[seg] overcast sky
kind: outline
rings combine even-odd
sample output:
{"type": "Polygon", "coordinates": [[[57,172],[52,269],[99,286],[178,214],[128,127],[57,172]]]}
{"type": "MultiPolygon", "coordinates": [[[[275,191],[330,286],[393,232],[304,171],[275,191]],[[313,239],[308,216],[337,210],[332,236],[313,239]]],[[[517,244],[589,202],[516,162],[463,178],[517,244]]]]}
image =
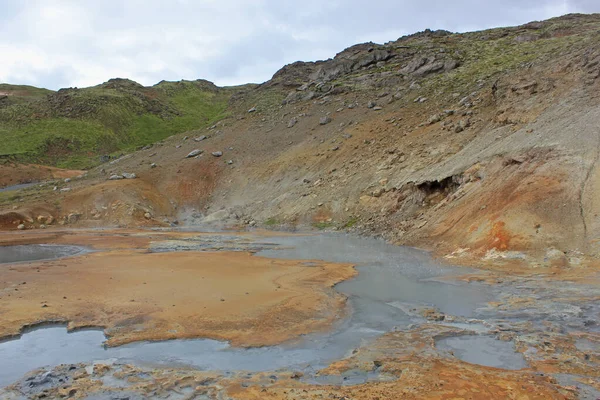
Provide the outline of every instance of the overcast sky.
{"type": "Polygon", "coordinates": [[[600,0],[345,0],[51,0],[0,0],[0,82],[27,84],[55,89],[74,86],[81,87],[99,84],[113,77],[129,78],[148,86],[161,80],[208,79],[220,85],[267,81],[282,65],[299,60],[310,61],[329,58],[350,45],[368,41],[382,43],[428,28],[462,32],[500,26],[510,26],[574,12],[600,12],[600,0]]]}

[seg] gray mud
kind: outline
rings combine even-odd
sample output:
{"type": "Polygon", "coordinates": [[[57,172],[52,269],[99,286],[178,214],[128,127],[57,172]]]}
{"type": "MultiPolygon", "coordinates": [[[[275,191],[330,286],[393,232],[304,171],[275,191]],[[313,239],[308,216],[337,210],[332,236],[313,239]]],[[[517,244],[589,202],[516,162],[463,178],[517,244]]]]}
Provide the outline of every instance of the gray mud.
{"type": "Polygon", "coordinates": [[[14,191],[27,188],[34,186],[38,184],[39,183],[36,182],[32,183],[26,183],[8,186],[3,188],[0,188],[0,192],[5,192],[14,191]]]}
{"type": "Polygon", "coordinates": [[[87,250],[83,247],[79,246],[33,244],[31,245],[24,245],[4,246],[0,247],[0,264],[47,260],[79,255],[87,250]]]}
{"type": "Polygon", "coordinates": [[[516,370],[526,368],[527,364],[522,354],[517,352],[513,342],[502,341],[490,336],[469,335],[464,336],[450,337],[437,340],[436,347],[441,350],[446,351],[461,360],[469,363],[504,369],[516,370]]]}
{"type": "Polygon", "coordinates": [[[358,278],[340,284],[335,288],[349,297],[350,317],[338,323],[330,333],[308,335],[281,346],[246,349],[231,348],[227,343],[206,339],[140,343],[105,349],[102,345],[104,338],[102,331],[84,331],[68,333],[64,327],[39,328],[26,333],[19,339],[0,343],[0,385],[5,385],[17,379],[27,371],[44,366],[66,363],[89,362],[99,359],[113,358],[142,364],[191,366],[199,369],[229,371],[263,371],[287,368],[295,368],[310,372],[326,366],[331,361],[345,357],[366,340],[371,340],[388,331],[426,322],[418,311],[423,308],[432,307],[453,315],[469,317],[478,315],[478,308],[494,297],[481,285],[464,283],[444,283],[430,279],[438,277],[467,272],[463,269],[444,266],[433,261],[427,253],[413,249],[389,245],[377,240],[330,235],[299,237],[270,238],[252,243],[246,238],[217,236],[192,240],[153,244],[153,251],[212,250],[217,249],[255,251],[261,256],[279,258],[335,261],[355,263],[360,273],[358,278]]]}
{"type": "MultiPolygon", "coordinates": [[[[492,286],[453,280],[453,276],[469,273],[469,269],[445,265],[433,260],[428,253],[410,248],[393,246],[374,239],[364,239],[342,235],[328,235],[276,237],[251,240],[233,235],[197,236],[181,241],[153,242],[152,251],[168,251],[229,250],[252,251],[261,256],[284,259],[322,260],[355,264],[359,274],[356,278],[336,285],[336,289],[348,297],[349,316],[335,325],[329,333],[310,334],[278,346],[247,349],[233,348],[224,342],[205,339],[137,343],[106,349],[102,345],[104,337],[100,330],[90,330],[68,333],[64,327],[57,326],[29,331],[19,339],[0,343],[0,387],[15,381],[28,371],[41,367],[109,359],[146,367],[185,367],[229,373],[243,371],[300,370],[308,382],[350,384],[389,379],[377,372],[367,373],[352,371],[341,377],[320,377],[315,373],[333,361],[349,356],[353,350],[370,342],[388,331],[409,329],[431,322],[423,316],[425,310],[435,310],[435,323],[449,326],[470,334],[438,340],[436,351],[448,357],[457,357],[467,362],[515,370],[528,367],[521,353],[515,353],[513,342],[502,342],[493,338],[494,331],[512,332],[521,345],[532,346],[539,342],[539,337],[549,331],[594,330],[593,316],[597,314],[599,304],[578,300],[598,290],[592,286],[548,285],[547,280],[509,281],[492,286]],[[490,307],[488,301],[506,301],[510,296],[525,296],[537,298],[536,306],[523,309],[490,307]]],[[[527,357],[542,356],[531,351],[527,357]]],[[[580,342],[585,347],[591,344],[580,342]]]]}

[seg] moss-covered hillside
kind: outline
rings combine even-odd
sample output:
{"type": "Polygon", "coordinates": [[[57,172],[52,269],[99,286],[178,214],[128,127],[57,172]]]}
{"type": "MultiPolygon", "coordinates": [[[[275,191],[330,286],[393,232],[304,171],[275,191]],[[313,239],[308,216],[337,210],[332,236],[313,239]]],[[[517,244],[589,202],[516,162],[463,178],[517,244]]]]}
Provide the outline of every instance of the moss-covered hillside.
{"type": "Polygon", "coordinates": [[[174,134],[207,126],[224,117],[230,95],[236,90],[232,88],[222,89],[204,80],[172,82],[163,81],[151,87],[146,87],[127,79],[113,79],[94,87],[80,89],[76,88],[62,89],[56,92],[27,86],[0,84],[0,158],[72,168],[85,168],[98,164],[112,154],[131,150],[160,140],[174,134]]]}

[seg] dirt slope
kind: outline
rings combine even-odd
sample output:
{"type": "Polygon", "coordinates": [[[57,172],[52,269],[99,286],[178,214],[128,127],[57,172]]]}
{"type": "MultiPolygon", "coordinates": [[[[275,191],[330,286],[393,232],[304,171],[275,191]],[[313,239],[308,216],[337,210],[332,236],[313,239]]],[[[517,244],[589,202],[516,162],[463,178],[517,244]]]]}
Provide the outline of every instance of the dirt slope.
{"type": "Polygon", "coordinates": [[[79,215],[70,222],[86,225],[203,224],[304,227],[353,230],[378,235],[400,243],[434,247],[440,254],[462,259],[462,263],[491,259],[542,266],[595,265],[600,229],[598,218],[600,119],[600,35],[600,15],[572,15],[517,27],[461,34],[429,30],[381,45],[370,43],[350,47],[326,62],[289,64],[262,85],[231,96],[227,112],[231,115],[208,129],[182,133],[90,171],[84,179],[60,184],[58,190],[21,195],[27,205],[56,204],[57,221],[67,221],[70,213],[79,215]],[[108,177],[125,172],[136,174],[136,179],[111,182],[108,177]],[[118,201],[141,212],[112,212],[112,206],[118,201]],[[185,158],[195,148],[204,152],[197,157],[185,158]],[[103,192],[124,184],[108,198],[103,192]]]}

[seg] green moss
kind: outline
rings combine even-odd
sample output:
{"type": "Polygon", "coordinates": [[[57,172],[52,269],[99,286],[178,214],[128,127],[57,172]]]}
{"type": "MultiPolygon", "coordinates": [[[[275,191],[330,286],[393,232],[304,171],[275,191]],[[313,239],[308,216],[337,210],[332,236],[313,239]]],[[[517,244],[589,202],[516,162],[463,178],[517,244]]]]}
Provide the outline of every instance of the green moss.
{"type": "Polygon", "coordinates": [[[264,221],[264,225],[269,226],[275,226],[280,224],[279,220],[273,217],[271,217],[264,221]]]}
{"type": "Polygon", "coordinates": [[[87,168],[98,164],[101,155],[117,152],[126,152],[163,139],[174,134],[206,127],[227,116],[226,110],[231,91],[218,88],[206,82],[164,82],[152,88],[145,88],[130,81],[124,81],[112,86],[105,84],[90,88],[63,91],[47,97],[45,89],[29,88],[33,100],[26,103],[9,104],[0,109],[0,157],[10,157],[19,161],[39,163],[71,168],[87,168]],[[46,94],[40,98],[40,93],[46,94]]]}
{"type": "Polygon", "coordinates": [[[334,227],[336,225],[332,222],[316,222],[312,224],[313,227],[317,229],[322,230],[334,227]]]}
{"type": "Polygon", "coordinates": [[[348,229],[354,227],[358,222],[359,221],[357,217],[351,217],[344,225],[343,227],[346,229],[348,229]]]}

